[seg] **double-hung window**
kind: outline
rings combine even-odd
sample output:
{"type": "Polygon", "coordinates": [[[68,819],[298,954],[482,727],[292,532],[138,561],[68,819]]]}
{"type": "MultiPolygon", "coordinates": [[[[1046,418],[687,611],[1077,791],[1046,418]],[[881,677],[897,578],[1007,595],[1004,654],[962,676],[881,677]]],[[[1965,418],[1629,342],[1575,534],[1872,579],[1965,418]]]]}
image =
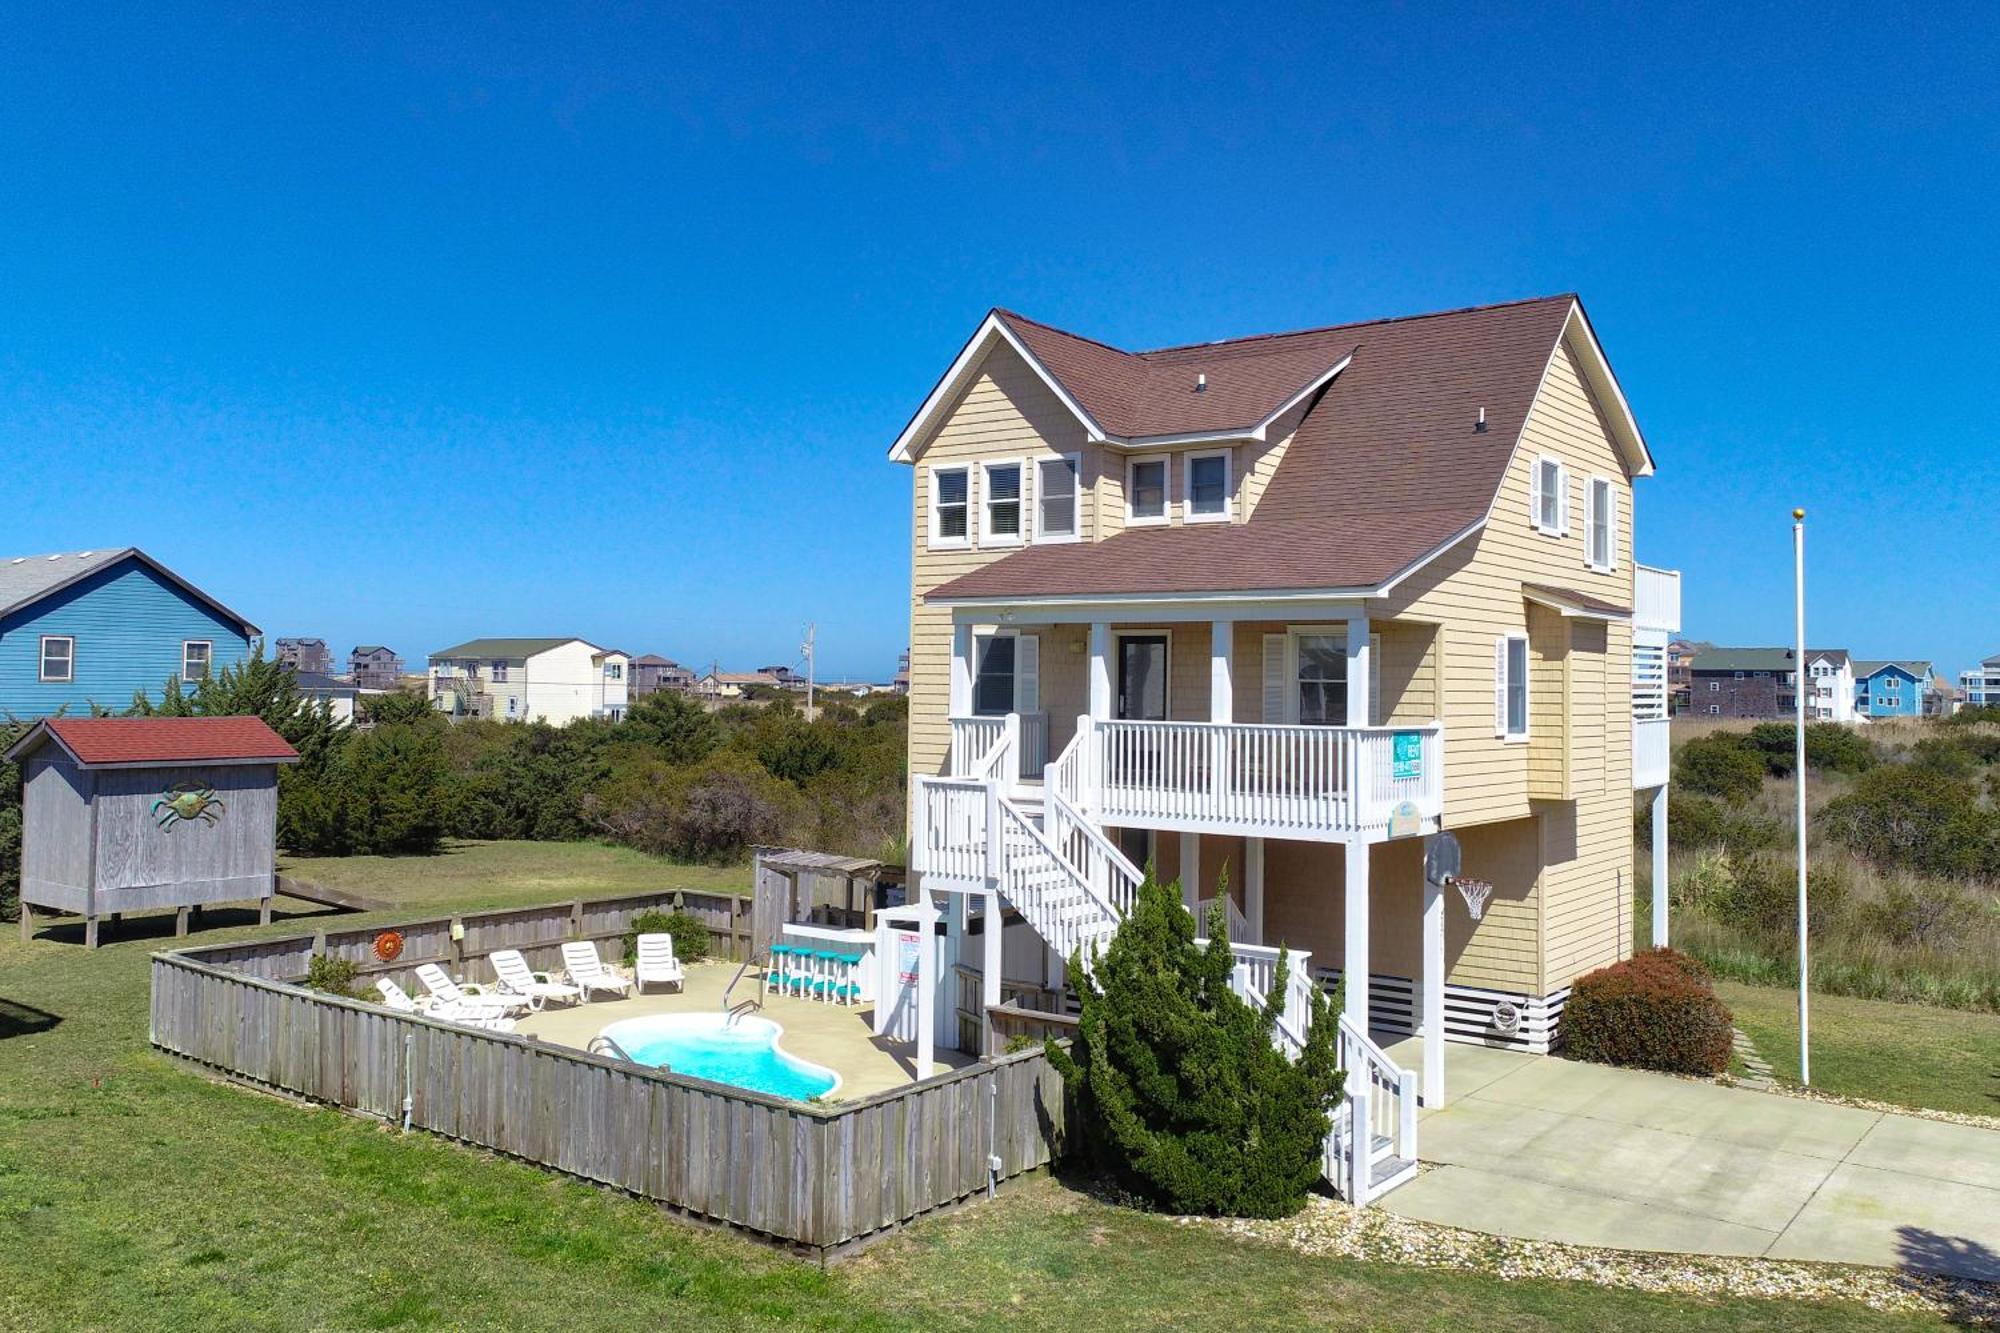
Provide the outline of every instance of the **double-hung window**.
{"type": "Polygon", "coordinates": [[[1231,475],[1230,454],[1226,451],[1189,455],[1186,460],[1187,478],[1185,522],[1227,522],[1231,517],[1231,475]]]}
{"type": "Polygon", "coordinates": [[[623,679],[623,664],[612,662],[606,662],[604,669],[605,678],[610,681],[619,681],[623,679]]]}
{"type": "Polygon", "coordinates": [[[1011,712],[1033,713],[1039,709],[1039,640],[1032,634],[1003,631],[975,633],[973,644],[973,713],[978,716],[1001,717],[1011,712]]]}
{"type": "Polygon", "coordinates": [[[209,675],[212,657],[212,642],[203,640],[189,640],[182,643],[182,653],[181,680],[191,683],[204,679],[209,675]]]}
{"type": "Polygon", "coordinates": [[[1020,542],[1023,534],[1024,497],[1023,493],[1024,465],[1021,461],[988,462],[983,465],[984,499],[981,540],[983,544],[1008,545],[1020,542]]]}
{"type": "Polygon", "coordinates": [[[1617,519],[1616,494],[1612,481],[1608,477],[1596,476],[1589,479],[1587,490],[1587,562],[1592,569],[1606,573],[1615,568],[1617,519]]]}
{"type": "Polygon", "coordinates": [[[1347,657],[1344,636],[1306,634],[1297,636],[1295,684],[1296,696],[1296,721],[1303,725],[1342,726],[1347,724],[1347,657]]]}
{"type": "Polygon", "coordinates": [[[935,547],[963,547],[969,543],[970,468],[965,466],[933,467],[930,472],[931,494],[931,545],[935,547]]]}
{"type": "Polygon", "coordinates": [[[1168,501],[1170,460],[1165,455],[1145,458],[1134,458],[1128,462],[1126,484],[1127,506],[1126,523],[1130,526],[1164,523],[1168,521],[1168,501]]]}
{"type": "Polygon", "coordinates": [[[1565,536],[1569,529],[1568,498],[1569,476],[1567,467],[1558,459],[1544,455],[1535,459],[1531,479],[1530,514],[1533,527],[1544,535],[1565,536]]]}
{"type": "Polygon", "coordinates": [[[1526,740],[1529,734],[1529,642],[1526,634],[1510,634],[1498,638],[1495,643],[1495,734],[1509,741],[1526,740]]]}
{"type": "Polygon", "coordinates": [[[506,683],[509,679],[509,665],[507,660],[497,658],[490,663],[490,680],[496,683],[506,683]]]}
{"type": "Polygon", "coordinates": [[[38,680],[45,683],[67,683],[72,681],[74,676],[74,638],[70,636],[41,636],[40,643],[38,680]]]}
{"type": "Polygon", "coordinates": [[[1072,454],[1059,457],[1039,459],[1036,465],[1035,488],[1038,517],[1036,537],[1038,541],[1064,541],[1077,539],[1079,532],[1079,479],[1080,455],[1072,454]]]}

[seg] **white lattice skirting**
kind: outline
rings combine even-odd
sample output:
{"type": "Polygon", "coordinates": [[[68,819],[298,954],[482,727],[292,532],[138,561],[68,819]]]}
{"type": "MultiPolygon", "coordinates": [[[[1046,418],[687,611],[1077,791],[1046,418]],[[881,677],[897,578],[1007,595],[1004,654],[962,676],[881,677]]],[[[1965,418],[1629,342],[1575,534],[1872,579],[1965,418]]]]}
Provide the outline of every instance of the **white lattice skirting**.
{"type": "MultiPolygon", "coordinates": [[[[1569,992],[1568,986],[1544,997],[1446,983],[1445,992],[1445,1028],[1447,1040],[1546,1054],[1551,1048],[1569,992]]],[[[1371,974],[1369,988],[1370,1028],[1400,1038],[1415,1035],[1421,1002],[1418,986],[1409,978],[1371,974]]],[[[1341,976],[1340,969],[1314,969],[1314,976],[1331,997],[1337,993],[1341,976]]]]}

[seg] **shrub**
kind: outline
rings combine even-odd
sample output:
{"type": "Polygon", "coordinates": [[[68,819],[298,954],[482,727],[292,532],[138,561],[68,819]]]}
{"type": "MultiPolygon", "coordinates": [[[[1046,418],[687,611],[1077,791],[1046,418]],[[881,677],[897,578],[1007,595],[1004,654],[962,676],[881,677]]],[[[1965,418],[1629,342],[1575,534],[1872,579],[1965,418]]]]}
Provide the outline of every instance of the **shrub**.
{"type": "Polygon", "coordinates": [[[1948,883],[1910,881],[1896,878],[1885,885],[1882,896],[1866,905],[1865,918],[1870,926],[1898,946],[1940,951],[1957,946],[1976,918],[1977,909],[1962,890],[1948,883]]]}
{"type": "Polygon", "coordinates": [[[624,960],[628,966],[636,961],[638,936],[643,934],[666,933],[673,937],[675,958],[684,964],[706,960],[712,940],[707,926],[700,916],[681,910],[670,913],[651,910],[635,915],[624,937],[624,960]]]}
{"type": "Polygon", "coordinates": [[[370,998],[357,987],[359,967],[353,960],[333,958],[323,954],[315,954],[309,960],[304,984],[311,989],[348,998],[362,999],[370,998]]]}
{"type": "MultiPolygon", "coordinates": [[[[1808,723],[1805,730],[1806,761],[1809,768],[1823,772],[1863,773],[1873,767],[1878,760],[1874,747],[1861,733],[1850,727],[1830,722],[1808,723]]],[[[1796,756],[1795,724],[1784,722],[1758,723],[1741,739],[1745,747],[1757,753],[1772,776],[1785,777],[1794,771],[1796,756]]]]}
{"type": "Polygon", "coordinates": [[[1731,1047],[1733,1017],[1714,993],[1706,969],[1693,959],[1669,949],[1654,949],[1585,976],[1574,984],[1561,1020],[1564,1051],[1575,1058],[1609,1064],[1687,1074],[1713,1075],[1727,1068],[1731,1047]]]}
{"type": "Polygon", "coordinates": [[[1229,989],[1233,960],[1221,931],[1203,949],[1194,944],[1195,921],[1182,907],[1178,886],[1164,886],[1148,873],[1131,912],[1089,974],[1074,957],[1070,975],[1091,980],[1081,988],[1082,1017],[1072,1048],[1046,1047],[1076,1100],[1082,1149],[1137,1194],[1175,1213],[1279,1218],[1298,1210],[1320,1177],[1322,1145],[1343,1080],[1334,1062],[1335,1015],[1323,997],[1315,996],[1313,1023],[1300,1059],[1291,1062],[1271,1044],[1285,983],[1281,974],[1264,1009],[1252,1009],[1229,989]]]}
{"type": "Polygon", "coordinates": [[[1981,808],[1972,784],[1934,769],[1911,765],[1892,765],[1876,769],[1860,778],[1852,791],[1828,803],[1822,814],[1824,825],[1835,840],[1884,868],[1905,868],[1950,878],[2000,878],[2000,814],[1981,808]]]}
{"type": "Polygon", "coordinates": [[[1674,783],[1685,790],[1714,797],[1733,803],[1741,803],[1757,795],[1762,788],[1766,766],[1759,754],[1746,746],[1740,737],[1729,733],[1716,733],[1689,741],[1681,747],[1674,760],[1674,783]]]}

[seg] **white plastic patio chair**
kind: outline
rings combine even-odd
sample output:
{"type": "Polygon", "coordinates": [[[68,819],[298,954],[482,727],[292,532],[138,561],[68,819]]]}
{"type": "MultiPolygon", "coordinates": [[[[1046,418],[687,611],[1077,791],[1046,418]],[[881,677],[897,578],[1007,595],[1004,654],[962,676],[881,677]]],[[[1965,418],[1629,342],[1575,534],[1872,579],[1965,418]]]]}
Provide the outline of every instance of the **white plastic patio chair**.
{"type": "Polygon", "coordinates": [[[439,964],[425,963],[415,967],[416,975],[433,1001],[439,1004],[456,1005],[469,1012],[486,1011],[499,1015],[532,1009],[532,1002],[528,997],[487,991],[476,985],[463,985],[452,980],[439,964]]]}
{"type": "Polygon", "coordinates": [[[392,1010],[465,1026],[506,1033],[514,1032],[516,1024],[514,1018],[502,1016],[490,1009],[469,1009],[461,1005],[432,1002],[424,1003],[413,999],[390,977],[377,978],[376,986],[384,1004],[392,1010]]]}
{"type": "Polygon", "coordinates": [[[622,996],[628,993],[633,983],[626,978],[616,975],[604,966],[593,943],[586,941],[570,941],[561,945],[561,955],[571,983],[580,988],[586,1001],[595,991],[608,990],[622,996]]]}
{"type": "Polygon", "coordinates": [[[637,993],[643,994],[646,983],[671,984],[684,991],[685,975],[675,955],[673,937],[666,933],[646,933],[637,936],[634,982],[637,993]]]}
{"type": "Polygon", "coordinates": [[[537,973],[530,969],[523,955],[517,950],[508,949],[495,952],[488,957],[497,977],[500,992],[527,999],[532,1009],[539,1009],[546,1000],[556,1000],[571,1004],[582,997],[579,987],[551,981],[547,973],[537,973]]]}

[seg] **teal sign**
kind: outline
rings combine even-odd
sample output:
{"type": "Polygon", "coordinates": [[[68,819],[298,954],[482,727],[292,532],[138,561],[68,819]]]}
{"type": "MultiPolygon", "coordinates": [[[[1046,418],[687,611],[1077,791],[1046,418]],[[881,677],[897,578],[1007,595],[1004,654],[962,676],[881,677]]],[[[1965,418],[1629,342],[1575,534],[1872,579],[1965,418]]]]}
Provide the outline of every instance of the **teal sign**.
{"type": "Polygon", "coordinates": [[[1392,780],[1416,779],[1422,777],[1422,735],[1416,732],[1397,732],[1392,734],[1392,757],[1391,774],[1392,780]]]}

